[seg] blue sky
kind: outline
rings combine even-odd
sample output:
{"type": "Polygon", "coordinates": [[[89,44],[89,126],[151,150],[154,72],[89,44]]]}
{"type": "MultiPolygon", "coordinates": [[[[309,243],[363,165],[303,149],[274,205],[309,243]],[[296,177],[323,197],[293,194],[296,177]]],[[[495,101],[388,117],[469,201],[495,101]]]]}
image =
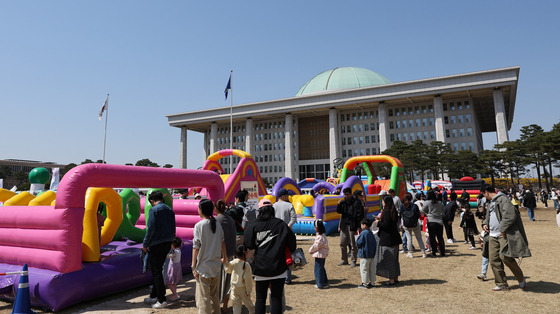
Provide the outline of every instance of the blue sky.
{"type": "MultiPolygon", "coordinates": [[[[372,1],[288,1],[272,3],[261,1],[8,1],[0,0],[0,118],[0,159],[16,158],[67,163],[102,159],[104,120],[100,121],[96,117],[107,93],[111,94],[106,159],[109,163],[122,164],[148,158],[161,165],[179,163],[179,129],[168,126],[166,115],[200,109],[227,106],[223,93],[230,71],[234,70],[233,93],[234,104],[292,97],[306,81],[322,71],[341,66],[363,67],[379,73],[396,82],[513,66],[521,66],[515,114],[509,139],[517,139],[522,126],[537,123],[547,130],[560,121],[560,108],[556,91],[559,85],[560,4],[555,1],[474,1],[385,2],[378,5],[372,1]]],[[[188,167],[196,169],[202,165],[202,135],[188,132],[188,167]]],[[[491,148],[496,141],[494,133],[484,136],[485,148],[491,148]]]]}

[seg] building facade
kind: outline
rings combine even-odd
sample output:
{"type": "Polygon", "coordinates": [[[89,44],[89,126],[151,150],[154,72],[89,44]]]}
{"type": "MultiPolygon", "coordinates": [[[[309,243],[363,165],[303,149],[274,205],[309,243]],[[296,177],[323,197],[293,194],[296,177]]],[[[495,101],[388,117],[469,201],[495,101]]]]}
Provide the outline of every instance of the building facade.
{"type": "MultiPolygon", "coordinates": [[[[187,168],[187,130],[204,133],[204,151],[206,156],[222,149],[241,149],[251,154],[259,166],[260,175],[272,183],[285,176],[298,180],[311,177],[324,180],[334,168],[333,161],[338,158],[345,160],[354,156],[379,154],[397,140],[409,143],[419,139],[427,143],[438,141],[446,143],[455,151],[470,150],[476,153],[483,149],[482,132],[496,132],[498,144],[507,141],[513,118],[520,67],[511,67],[498,69],[395,83],[374,72],[359,68],[336,68],[319,74],[306,83],[294,97],[284,99],[167,115],[169,126],[181,128],[180,167],[187,168]],[[230,134],[230,122],[234,127],[230,134]]],[[[222,162],[226,165],[231,161],[227,159],[222,162]]],[[[229,167],[225,166],[224,170],[229,173],[229,167]]]]}

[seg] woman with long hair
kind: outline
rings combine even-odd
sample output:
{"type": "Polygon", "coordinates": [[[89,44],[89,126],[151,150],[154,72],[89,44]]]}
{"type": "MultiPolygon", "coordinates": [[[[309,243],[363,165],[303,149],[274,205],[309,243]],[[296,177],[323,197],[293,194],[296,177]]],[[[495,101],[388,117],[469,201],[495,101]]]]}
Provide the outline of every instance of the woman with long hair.
{"type": "Polygon", "coordinates": [[[430,236],[430,243],[432,251],[431,256],[436,257],[436,253],[438,246],[439,248],[440,256],[445,256],[445,242],[443,239],[443,221],[442,217],[443,213],[443,204],[438,200],[434,191],[432,190],[427,192],[427,201],[422,202],[424,203],[422,208],[423,212],[427,214],[428,225],[428,229],[430,236]]]}
{"type": "Polygon", "coordinates": [[[376,218],[379,230],[378,234],[379,238],[379,245],[375,256],[376,270],[376,275],[390,279],[383,284],[387,286],[392,286],[398,283],[398,278],[400,274],[399,253],[399,246],[402,242],[402,240],[398,230],[398,212],[394,205],[393,198],[389,195],[385,195],[382,200],[383,207],[381,217],[376,218]]]}

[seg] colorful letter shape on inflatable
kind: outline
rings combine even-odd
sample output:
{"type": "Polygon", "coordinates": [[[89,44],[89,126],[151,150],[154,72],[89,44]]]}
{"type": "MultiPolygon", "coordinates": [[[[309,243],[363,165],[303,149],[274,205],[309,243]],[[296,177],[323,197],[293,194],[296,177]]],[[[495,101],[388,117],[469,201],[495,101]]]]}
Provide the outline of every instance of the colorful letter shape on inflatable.
{"type": "Polygon", "coordinates": [[[28,192],[24,191],[14,196],[5,202],[4,201],[4,206],[27,206],[29,203],[31,201],[36,197],[28,192]]]}
{"type": "Polygon", "coordinates": [[[85,210],[83,224],[82,251],[82,260],[86,262],[97,262],[100,258],[100,247],[110,242],[118,229],[123,219],[122,200],[118,193],[111,188],[91,188],[86,191],[85,206],[85,210]],[[101,244],[99,239],[97,214],[98,208],[100,202],[106,203],[107,209],[107,217],[104,223],[101,234],[101,244]]]}
{"type": "Polygon", "coordinates": [[[49,206],[56,198],[56,193],[53,191],[49,190],[41,193],[39,195],[29,202],[28,206],[49,206]]]}
{"type": "Polygon", "coordinates": [[[139,229],[134,226],[138,220],[140,216],[140,199],[139,195],[135,193],[131,188],[127,188],[120,192],[120,195],[122,199],[123,213],[123,220],[117,232],[114,237],[114,240],[118,240],[124,237],[128,238],[128,239],[139,243],[143,241],[146,232],[145,229],[139,229]]]}
{"type": "Polygon", "coordinates": [[[152,192],[159,191],[163,193],[164,201],[164,203],[170,207],[171,208],[173,208],[173,199],[168,189],[163,188],[161,189],[150,189],[147,193],[147,195],[144,207],[145,221],[147,227],[147,223],[148,225],[149,212],[152,207],[151,203],[149,201],[149,196],[152,192]]]}

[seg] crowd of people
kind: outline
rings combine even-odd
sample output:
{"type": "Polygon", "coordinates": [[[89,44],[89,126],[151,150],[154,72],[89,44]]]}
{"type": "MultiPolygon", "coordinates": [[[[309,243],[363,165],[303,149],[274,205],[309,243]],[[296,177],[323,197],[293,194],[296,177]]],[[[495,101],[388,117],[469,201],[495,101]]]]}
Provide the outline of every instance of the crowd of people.
{"type": "MultiPolygon", "coordinates": [[[[367,218],[367,207],[361,191],[352,192],[350,188],[344,189],[336,210],[341,216],[339,223],[341,258],[339,266],[357,267],[359,258],[361,283],[356,286],[365,290],[376,286],[376,275],[387,279],[381,284],[390,288],[399,284],[400,268],[399,253],[405,253],[408,258],[414,258],[415,244],[423,257],[446,257],[446,243],[455,243],[452,224],[458,215],[465,242],[473,251],[482,248],[481,272],[477,277],[485,282],[488,266],[493,270],[496,286],[491,290],[498,291],[510,290],[504,271],[504,264],[511,270],[523,291],[527,286],[525,276],[515,259],[531,256],[519,210],[520,206],[526,207],[530,221],[534,221],[535,195],[530,191],[498,191],[488,184],[480,190],[475,213],[471,211],[469,194],[464,189],[459,197],[453,189],[448,191],[439,187],[425,191],[406,193],[402,199],[392,189],[380,193],[382,211],[371,219],[367,218]],[[481,221],[480,233],[475,217],[481,221]]],[[[192,261],[192,272],[196,282],[196,304],[200,313],[226,313],[230,299],[234,313],[241,313],[242,304],[252,313],[264,313],[268,294],[271,313],[282,313],[285,308],[284,286],[291,283],[290,260],[296,248],[296,237],[291,228],[297,220],[294,208],[290,202],[288,190],[280,189],[277,194],[278,201],[273,204],[266,198],[259,201],[258,210],[246,205],[247,191],[238,191],[234,203],[229,208],[223,200],[212,201],[204,198],[200,200],[198,211],[202,220],[194,226],[192,261]],[[254,287],[256,297],[255,303],[250,299],[254,287]]],[[[175,217],[173,212],[163,201],[163,193],[155,191],[148,197],[152,207],[149,213],[147,231],[142,250],[148,254],[149,267],[154,275],[152,290],[144,302],[157,309],[167,307],[167,303],[179,299],[176,288],[182,277],[180,262],[182,241],[175,237],[175,217]],[[167,271],[162,271],[166,258],[170,260],[167,271]],[[165,297],[166,286],[173,292],[169,298],[165,297]]],[[[324,224],[320,219],[314,222],[316,234],[315,241],[308,251],[314,259],[315,289],[330,289],[325,262],[329,254],[329,246],[324,224]]],[[[550,195],[559,216],[558,193],[554,188],[550,195]]]]}

